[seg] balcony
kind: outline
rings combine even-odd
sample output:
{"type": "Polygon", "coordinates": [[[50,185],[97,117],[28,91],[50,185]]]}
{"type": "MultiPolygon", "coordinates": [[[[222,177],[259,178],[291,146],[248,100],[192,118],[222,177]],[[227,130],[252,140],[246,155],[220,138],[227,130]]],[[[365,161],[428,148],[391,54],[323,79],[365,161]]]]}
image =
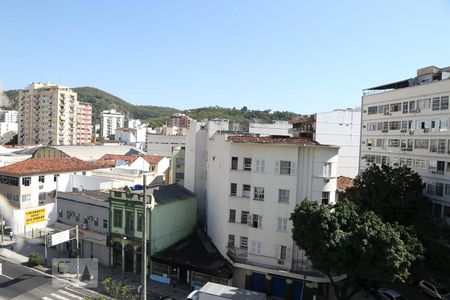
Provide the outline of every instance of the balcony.
{"type": "Polygon", "coordinates": [[[227,249],[228,249],[227,254],[233,261],[243,263],[247,261],[247,248],[240,248],[228,246],[227,249]]]}

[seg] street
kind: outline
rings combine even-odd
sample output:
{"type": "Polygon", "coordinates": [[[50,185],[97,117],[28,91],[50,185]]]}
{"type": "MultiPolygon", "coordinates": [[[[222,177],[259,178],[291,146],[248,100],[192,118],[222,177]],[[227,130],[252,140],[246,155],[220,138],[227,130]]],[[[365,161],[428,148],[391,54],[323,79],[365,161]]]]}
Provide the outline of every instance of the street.
{"type": "Polygon", "coordinates": [[[83,288],[75,286],[71,286],[63,287],[59,284],[57,288],[52,285],[52,277],[42,272],[39,272],[21,265],[5,261],[2,261],[2,275],[0,275],[0,299],[35,300],[33,299],[46,300],[72,300],[76,299],[81,300],[90,296],[92,297],[96,295],[92,292],[83,288]]]}

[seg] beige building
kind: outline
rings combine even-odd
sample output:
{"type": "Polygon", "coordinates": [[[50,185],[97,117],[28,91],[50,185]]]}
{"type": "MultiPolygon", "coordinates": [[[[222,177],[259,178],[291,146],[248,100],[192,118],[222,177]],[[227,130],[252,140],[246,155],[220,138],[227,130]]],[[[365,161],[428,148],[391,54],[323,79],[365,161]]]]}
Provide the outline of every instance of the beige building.
{"type": "Polygon", "coordinates": [[[436,217],[443,217],[450,223],[450,142],[449,125],[450,67],[442,68],[432,66],[417,70],[417,77],[383,85],[364,90],[362,101],[362,119],[360,171],[372,164],[398,166],[405,165],[415,170],[422,178],[426,185],[424,191],[433,201],[433,212],[436,217]]]}
{"type": "Polygon", "coordinates": [[[77,94],[69,88],[51,83],[32,83],[25,89],[20,91],[18,100],[19,110],[19,124],[18,143],[26,145],[40,144],[49,145],[71,145],[76,144],[77,116],[77,109],[78,103],[77,98],[77,94]]]}

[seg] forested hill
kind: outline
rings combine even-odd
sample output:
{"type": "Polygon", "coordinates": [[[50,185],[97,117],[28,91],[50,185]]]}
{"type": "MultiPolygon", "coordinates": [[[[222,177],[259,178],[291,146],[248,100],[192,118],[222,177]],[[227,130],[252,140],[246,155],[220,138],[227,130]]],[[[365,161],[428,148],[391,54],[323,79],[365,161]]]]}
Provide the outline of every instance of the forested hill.
{"type": "MultiPolygon", "coordinates": [[[[186,113],[194,119],[198,120],[218,118],[227,119],[231,121],[247,124],[252,120],[257,119],[263,122],[270,122],[273,120],[288,120],[297,114],[285,111],[284,112],[265,110],[250,110],[245,106],[241,108],[227,108],[215,106],[191,109],[183,111],[174,108],[148,105],[134,105],[120,98],[99,89],[92,87],[79,87],[73,89],[78,95],[78,100],[92,104],[94,123],[99,123],[99,116],[101,111],[113,108],[124,113],[130,117],[140,119],[145,123],[150,123],[151,126],[161,126],[167,118],[174,113],[181,112],[186,113]]],[[[9,90],[5,92],[10,101],[9,109],[17,109],[17,97],[19,90],[9,90]]]]}

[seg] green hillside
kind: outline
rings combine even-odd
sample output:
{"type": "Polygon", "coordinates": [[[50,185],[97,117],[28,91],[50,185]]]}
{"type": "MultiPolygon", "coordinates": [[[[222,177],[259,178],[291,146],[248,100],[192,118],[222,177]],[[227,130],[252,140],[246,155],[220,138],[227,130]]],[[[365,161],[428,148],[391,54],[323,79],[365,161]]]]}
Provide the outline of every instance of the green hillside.
{"type": "MultiPolygon", "coordinates": [[[[154,127],[162,125],[166,119],[174,113],[183,112],[197,120],[219,118],[226,119],[246,125],[253,119],[258,119],[264,122],[270,122],[273,120],[289,120],[298,114],[286,111],[282,112],[278,111],[272,112],[269,110],[259,111],[261,110],[250,110],[245,106],[241,108],[227,108],[216,106],[192,109],[184,111],[169,107],[165,107],[146,105],[134,105],[120,98],[96,88],[90,87],[80,87],[72,89],[78,94],[78,100],[92,104],[93,110],[93,120],[95,124],[100,123],[99,114],[104,110],[115,109],[132,118],[140,119],[144,123],[148,123],[154,127]]],[[[19,90],[9,90],[4,92],[10,100],[10,104],[8,108],[17,109],[17,97],[19,90]]]]}

